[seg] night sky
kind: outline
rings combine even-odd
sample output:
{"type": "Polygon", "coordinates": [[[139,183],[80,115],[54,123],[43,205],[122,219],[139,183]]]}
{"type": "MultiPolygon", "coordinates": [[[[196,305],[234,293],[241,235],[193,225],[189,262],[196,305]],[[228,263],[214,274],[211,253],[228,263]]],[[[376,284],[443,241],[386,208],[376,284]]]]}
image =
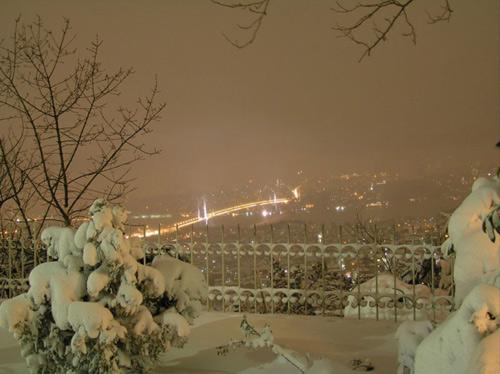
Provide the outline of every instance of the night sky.
{"type": "Polygon", "coordinates": [[[500,139],[499,114],[499,57],[498,0],[451,0],[454,11],[451,21],[432,25],[427,24],[425,9],[436,1],[420,1],[412,12],[418,38],[416,47],[398,30],[367,59],[357,63],[362,50],[330,29],[340,17],[329,9],[334,1],[273,0],[256,41],[246,49],[235,49],[220,34],[231,29],[240,16],[232,10],[218,7],[206,0],[153,1],[149,0],[117,1],[1,0],[0,34],[3,38],[12,31],[15,17],[20,14],[29,23],[37,13],[51,29],[59,30],[64,16],[69,18],[77,35],[75,46],[82,49],[98,34],[103,39],[102,58],[104,64],[111,69],[121,66],[134,68],[136,73],[129,81],[120,100],[130,104],[138,94],[146,94],[157,74],[167,108],[149,141],[163,150],[161,155],[137,165],[133,173],[137,178],[135,197],[166,195],[180,190],[200,194],[221,186],[230,188],[249,179],[271,183],[276,178],[291,178],[299,169],[311,175],[358,171],[392,170],[408,176],[423,174],[429,167],[453,168],[477,162],[493,167],[500,161],[494,144],[500,139]]]}

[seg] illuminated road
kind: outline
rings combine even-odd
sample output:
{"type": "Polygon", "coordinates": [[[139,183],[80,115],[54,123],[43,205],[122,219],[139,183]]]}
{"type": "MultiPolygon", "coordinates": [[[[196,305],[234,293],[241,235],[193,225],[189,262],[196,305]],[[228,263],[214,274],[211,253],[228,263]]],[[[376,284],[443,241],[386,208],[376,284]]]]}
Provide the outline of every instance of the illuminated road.
{"type": "MultiPolygon", "coordinates": [[[[286,204],[290,201],[290,199],[284,198],[275,198],[273,199],[265,200],[247,203],[234,206],[210,212],[203,216],[191,218],[186,220],[175,223],[167,227],[161,228],[161,234],[167,234],[173,232],[178,228],[178,229],[195,224],[200,222],[207,221],[213,218],[237,212],[243,210],[269,205],[286,204]]],[[[154,230],[146,230],[145,234],[147,237],[152,236],[158,235],[158,229],[154,230]]],[[[143,236],[144,234],[140,235],[138,234],[134,234],[131,236],[143,236]]]]}

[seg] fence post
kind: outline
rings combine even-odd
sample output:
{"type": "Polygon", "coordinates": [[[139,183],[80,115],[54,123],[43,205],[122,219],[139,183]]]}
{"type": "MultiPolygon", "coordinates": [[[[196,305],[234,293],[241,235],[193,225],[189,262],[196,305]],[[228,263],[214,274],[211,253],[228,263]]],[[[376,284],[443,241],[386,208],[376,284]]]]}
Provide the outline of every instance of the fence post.
{"type": "Polygon", "coordinates": [[[255,292],[254,297],[254,305],[255,313],[257,313],[257,280],[256,259],[256,253],[257,245],[256,241],[257,235],[257,229],[255,224],[254,223],[253,230],[253,235],[254,239],[253,248],[253,266],[254,284],[254,288],[255,292]]]}
{"type": "Polygon", "coordinates": [[[179,238],[178,225],[177,223],[175,226],[175,239],[176,255],[176,259],[179,259],[179,255],[180,249],[181,245],[180,247],[178,239],[179,238]]]}
{"type": "Polygon", "coordinates": [[[24,282],[25,274],[25,245],[26,241],[25,241],[20,238],[19,239],[19,244],[21,244],[21,277],[23,280],[24,282]]]}
{"type": "Polygon", "coordinates": [[[241,270],[240,255],[241,239],[240,226],[241,225],[237,224],[237,272],[238,292],[238,311],[241,312],[241,270]]]}
{"type": "Polygon", "coordinates": [[[373,245],[375,261],[375,299],[376,317],[377,322],[379,319],[379,287],[378,278],[379,274],[378,243],[378,236],[377,231],[375,225],[374,236],[374,245],[373,245]]]}
{"type": "Polygon", "coordinates": [[[338,228],[339,242],[339,254],[341,263],[340,270],[341,275],[342,279],[342,283],[340,291],[340,307],[341,313],[343,313],[344,303],[344,290],[345,278],[343,266],[344,264],[344,256],[342,255],[343,241],[343,228],[341,224],[340,224],[338,228]]]}
{"type": "Polygon", "coordinates": [[[357,287],[358,307],[358,318],[360,321],[361,317],[361,290],[360,285],[361,287],[360,278],[361,268],[360,264],[361,260],[360,255],[360,249],[362,248],[358,248],[356,255],[356,259],[357,279],[357,287]]]}
{"type": "Polygon", "coordinates": [[[190,243],[190,263],[193,264],[193,257],[194,239],[194,224],[191,224],[191,228],[190,243]]]}
{"type": "Polygon", "coordinates": [[[393,285],[394,291],[394,322],[398,322],[398,300],[396,290],[397,290],[396,277],[396,265],[397,267],[396,260],[396,253],[397,249],[396,246],[394,252],[392,255],[392,266],[394,277],[394,287],[393,285]]]}
{"type": "MultiPolygon", "coordinates": [[[[454,275],[455,259],[455,254],[453,254],[450,256],[447,257],[450,259],[450,268],[451,274],[454,275]]],[[[453,276],[451,278],[451,294],[452,300],[454,300],[455,296],[455,277],[453,276]]],[[[452,310],[456,308],[455,307],[454,301],[453,301],[452,310]]]]}
{"type": "Polygon", "coordinates": [[[33,257],[34,263],[33,268],[37,266],[38,258],[38,246],[35,239],[31,239],[31,241],[33,248],[33,257]]]}
{"type": "Polygon", "coordinates": [[[225,312],[225,263],[224,232],[224,225],[221,225],[221,267],[222,295],[222,311],[225,312]]]}
{"type": "Polygon", "coordinates": [[[270,225],[271,235],[270,253],[271,269],[270,279],[271,281],[271,314],[274,314],[274,273],[273,254],[274,234],[274,229],[273,224],[270,225]]]}
{"type": "Polygon", "coordinates": [[[436,315],[435,296],[435,283],[434,285],[435,277],[435,252],[433,247],[431,250],[431,299],[431,304],[433,316],[433,320],[435,323],[436,319],[436,315]]]}
{"type": "MultiPolygon", "coordinates": [[[[209,287],[209,233],[208,222],[206,225],[206,229],[205,248],[205,254],[206,272],[206,281],[208,289],[209,287]]],[[[208,311],[210,311],[210,301],[208,298],[207,302],[208,306],[207,304],[208,311]]]]}
{"type": "Polygon", "coordinates": [[[325,239],[325,226],[326,225],[322,224],[321,229],[322,241],[320,249],[321,251],[321,266],[322,288],[322,314],[324,317],[325,313],[325,282],[325,258],[326,252],[325,254],[326,245],[324,245],[325,239]]]}
{"type": "Polygon", "coordinates": [[[158,223],[158,235],[157,242],[158,250],[160,250],[161,246],[161,223],[158,223]]]}
{"type": "Polygon", "coordinates": [[[290,227],[288,223],[287,226],[287,290],[287,312],[289,315],[291,311],[290,298],[291,293],[290,276],[290,271],[291,273],[290,264],[290,227]]]}
{"type": "Polygon", "coordinates": [[[9,298],[13,298],[12,285],[12,251],[11,253],[12,247],[12,238],[8,238],[7,240],[8,246],[8,274],[9,278],[8,280],[9,294],[9,298]]]}
{"type": "Polygon", "coordinates": [[[143,228],[143,245],[144,251],[143,264],[146,265],[147,250],[146,241],[146,225],[144,225],[143,228]]]}
{"type": "Polygon", "coordinates": [[[415,275],[416,277],[415,270],[415,265],[416,267],[415,260],[415,248],[411,249],[413,250],[410,250],[412,257],[412,292],[413,320],[416,321],[416,295],[415,282],[416,284],[415,275]]]}

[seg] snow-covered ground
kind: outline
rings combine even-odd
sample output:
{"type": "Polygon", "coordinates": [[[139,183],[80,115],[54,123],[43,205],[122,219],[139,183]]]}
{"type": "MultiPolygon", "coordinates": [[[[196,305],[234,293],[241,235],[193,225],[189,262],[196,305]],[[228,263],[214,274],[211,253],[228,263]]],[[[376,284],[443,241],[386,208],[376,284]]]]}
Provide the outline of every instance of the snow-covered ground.
{"type": "MultiPolygon", "coordinates": [[[[285,315],[271,315],[247,315],[248,321],[258,328],[263,327],[266,322],[270,324],[277,344],[301,353],[310,353],[313,359],[328,358],[333,362],[336,374],[355,373],[350,367],[352,358],[369,358],[376,369],[371,373],[387,374],[396,372],[397,364],[396,342],[393,337],[398,325],[391,321],[383,321],[344,319],[332,317],[285,315]]],[[[239,328],[242,316],[238,314],[209,313],[203,314],[196,320],[188,342],[183,349],[173,349],[165,354],[154,373],[184,374],[195,373],[235,373],[246,374],[289,373],[293,374],[297,371],[288,364],[279,361],[270,349],[251,350],[244,348],[230,351],[226,356],[217,356],[216,346],[228,343],[230,339],[242,339],[242,334],[239,328]]],[[[4,329],[0,329],[0,374],[27,374],[28,371],[22,360],[16,341],[4,329]]]]}

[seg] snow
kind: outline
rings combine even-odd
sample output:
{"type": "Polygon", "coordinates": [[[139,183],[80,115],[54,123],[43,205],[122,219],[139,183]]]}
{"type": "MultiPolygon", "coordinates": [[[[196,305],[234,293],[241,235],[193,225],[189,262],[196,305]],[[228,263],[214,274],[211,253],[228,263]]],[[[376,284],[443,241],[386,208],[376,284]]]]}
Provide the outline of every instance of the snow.
{"type": "Polygon", "coordinates": [[[63,330],[68,328],[68,307],[71,302],[79,300],[83,297],[85,290],[85,282],[83,274],[77,271],[72,271],[65,268],[61,262],[48,262],[39,265],[33,269],[29,276],[30,289],[27,293],[37,307],[46,301],[50,302],[52,315],[57,326],[63,330]]]}
{"type": "Polygon", "coordinates": [[[83,249],[83,262],[87,265],[91,266],[95,266],[98,262],[98,259],[97,250],[94,243],[90,242],[88,242],[84,244],[83,249]]]}
{"type": "Polygon", "coordinates": [[[108,228],[112,228],[113,216],[113,208],[103,199],[96,199],[92,205],[89,210],[89,212],[92,218],[92,221],[94,225],[94,229],[98,231],[103,231],[108,228]]]}
{"type": "Polygon", "coordinates": [[[190,322],[199,315],[202,300],[206,299],[208,291],[204,276],[198,268],[190,264],[167,255],[155,257],[152,264],[153,268],[157,269],[162,275],[164,279],[165,291],[168,296],[177,300],[176,305],[176,309],[190,322]]]}
{"type": "Polygon", "coordinates": [[[106,271],[106,267],[102,264],[98,269],[94,270],[89,276],[87,280],[87,291],[90,297],[96,298],[99,294],[109,283],[111,279],[108,272],[106,271]]]}
{"type": "Polygon", "coordinates": [[[119,231],[114,229],[106,229],[99,235],[100,245],[100,249],[104,259],[108,262],[116,262],[119,258],[119,254],[116,249],[120,248],[121,243],[117,237],[119,231]]]}
{"type": "MultiPolygon", "coordinates": [[[[394,299],[394,295],[396,290],[396,297],[399,298],[403,296],[413,299],[413,286],[408,284],[388,273],[383,273],[378,276],[378,280],[374,277],[360,285],[360,294],[363,299],[360,309],[361,318],[376,318],[377,314],[377,309],[375,306],[375,299],[378,289],[379,304],[388,302],[394,299]]],[[[426,285],[415,285],[415,298],[418,303],[423,304],[424,308],[420,309],[416,309],[415,314],[416,319],[427,319],[427,312],[424,307],[429,301],[431,297],[431,291],[426,285]]],[[[348,299],[349,304],[344,309],[344,316],[350,318],[358,318],[358,306],[355,296],[349,294],[348,299]]],[[[378,311],[378,319],[394,320],[395,311],[393,306],[379,306],[378,311]]],[[[413,308],[398,308],[397,313],[398,320],[413,319],[413,308]]],[[[357,293],[359,289],[355,288],[352,292],[357,293]]]]}
{"type": "Polygon", "coordinates": [[[500,204],[500,179],[478,178],[473,185],[471,194],[466,198],[450,217],[448,228],[450,239],[456,253],[456,258],[454,266],[454,279],[456,287],[455,301],[458,306],[476,284],[480,283],[482,277],[489,272],[495,272],[500,266],[500,240],[492,242],[482,230],[483,219],[491,210],[493,206],[500,204]]]}
{"type": "Polygon", "coordinates": [[[147,308],[143,306],[139,306],[136,314],[134,317],[134,326],[133,330],[136,335],[150,334],[154,331],[158,330],[159,326],[155,322],[151,313],[147,308]]]}
{"type": "Polygon", "coordinates": [[[404,374],[404,367],[413,369],[414,367],[415,357],[417,348],[424,338],[430,334],[434,328],[430,321],[405,321],[397,329],[395,337],[398,341],[398,361],[399,363],[398,374],[404,374]]]}
{"type": "Polygon", "coordinates": [[[494,333],[482,339],[471,360],[465,373],[470,374],[496,374],[500,373],[500,362],[499,358],[500,346],[500,329],[497,329],[494,333]]]}
{"type": "Polygon", "coordinates": [[[158,321],[164,326],[169,326],[174,329],[178,337],[186,337],[190,335],[191,330],[189,325],[185,318],[174,310],[176,309],[172,308],[165,311],[159,316],[158,321]]]}
{"type": "Polygon", "coordinates": [[[86,231],[86,238],[88,241],[93,240],[95,239],[98,233],[96,229],[95,225],[93,221],[90,221],[86,226],[87,230],[86,231]]]}
{"type": "MultiPolygon", "coordinates": [[[[21,294],[9,300],[5,301],[0,304],[0,328],[7,329],[10,333],[16,334],[23,326],[25,322],[29,322],[31,318],[32,313],[30,309],[31,302],[30,301],[26,294],[21,294]]],[[[0,347],[2,342],[0,339],[0,347]]]]}
{"type": "Polygon", "coordinates": [[[71,326],[74,331],[78,331],[82,326],[87,336],[91,338],[97,338],[100,332],[109,328],[113,319],[112,313],[106,308],[99,303],[91,302],[74,302],[69,305],[68,316],[68,320],[71,326]]]}
{"type": "MultiPolygon", "coordinates": [[[[338,374],[352,374],[351,363],[352,358],[369,358],[375,368],[371,373],[378,374],[396,373],[397,364],[396,343],[393,337],[398,325],[391,321],[349,320],[333,317],[278,315],[249,315],[247,320],[260,329],[267,323],[271,326],[275,341],[284,347],[303,354],[309,353],[314,366],[309,369],[308,374],[323,374],[331,372],[338,374]],[[329,371],[320,371],[326,367],[329,371]]],[[[151,372],[157,374],[233,373],[246,374],[294,374],[299,372],[290,369],[290,364],[279,358],[268,348],[253,350],[244,348],[229,352],[227,356],[217,356],[216,347],[228,343],[230,339],[241,338],[240,325],[242,314],[211,312],[202,314],[191,328],[190,340],[180,349],[174,348],[162,357],[158,366],[151,372]]],[[[20,355],[16,342],[4,330],[0,330],[0,356],[0,373],[27,374],[28,370],[20,355]]]]}
{"type": "Polygon", "coordinates": [[[79,249],[84,249],[84,247],[87,242],[87,235],[86,237],[88,226],[90,222],[83,222],[78,228],[74,236],[74,240],[75,246],[79,249]]]}
{"type": "Polygon", "coordinates": [[[116,301],[125,309],[126,313],[131,314],[135,313],[138,306],[142,303],[143,299],[142,293],[133,286],[125,283],[122,283],[119,288],[117,294],[116,301]]]}
{"type": "MultiPolygon", "coordinates": [[[[492,365],[498,365],[499,359],[498,350],[494,359],[489,352],[493,351],[491,347],[498,343],[493,340],[489,339],[487,344],[482,342],[483,338],[497,329],[496,321],[500,318],[500,289],[493,286],[481,284],[475,287],[467,296],[459,309],[433,331],[418,347],[416,352],[415,369],[415,374],[433,374],[452,373],[457,374],[474,372],[474,368],[469,369],[473,371],[465,371],[474,357],[480,357],[475,361],[488,362],[492,365]]],[[[488,372],[489,368],[485,368],[481,373],[488,372]]]]}
{"type": "Polygon", "coordinates": [[[140,263],[137,268],[137,281],[140,283],[146,283],[146,287],[150,292],[152,296],[158,296],[162,295],[165,291],[165,282],[162,273],[156,269],[149,266],[145,266],[140,263]]]}
{"type": "Polygon", "coordinates": [[[41,240],[47,247],[48,254],[51,258],[63,260],[65,256],[73,254],[77,255],[79,252],[74,242],[74,229],[67,227],[48,227],[42,231],[41,236],[41,240]]]}
{"type": "MultiPolygon", "coordinates": [[[[349,320],[333,317],[286,315],[250,315],[246,317],[259,330],[267,324],[271,326],[275,342],[281,346],[304,355],[309,353],[317,368],[323,364],[317,360],[328,359],[331,363],[329,369],[334,368],[333,374],[351,374],[351,359],[369,357],[375,366],[373,373],[383,374],[394,373],[396,369],[396,345],[393,337],[398,324],[389,321],[349,320]]],[[[175,349],[165,355],[155,373],[170,373],[174,374],[211,372],[216,373],[275,374],[299,373],[288,363],[277,358],[270,348],[251,350],[244,348],[231,351],[223,358],[216,355],[215,347],[226,344],[232,339],[239,339],[242,335],[240,330],[241,314],[204,313],[200,318],[204,319],[213,318],[213,322],[205,322],[199,326],[193,328],[190,338],[182,350],[175,349]]]]}
{"type": "Polygon", "coordinates": [[[143,258],[145,254],[143,248],[142,249],[143,240],[142,238],[132,237],[129,238],[130,253],[133,258],[137,260],[139,260],[143,258]]]}
{"type": "Polygon", "coordinates": [[[114,205],[112,209],[112,216],[113,218],[112,225],[122,231],[124,231],[124,224],[126,221],[130,212],[126,210],[121,206],[117,205],[114,205]]]}

